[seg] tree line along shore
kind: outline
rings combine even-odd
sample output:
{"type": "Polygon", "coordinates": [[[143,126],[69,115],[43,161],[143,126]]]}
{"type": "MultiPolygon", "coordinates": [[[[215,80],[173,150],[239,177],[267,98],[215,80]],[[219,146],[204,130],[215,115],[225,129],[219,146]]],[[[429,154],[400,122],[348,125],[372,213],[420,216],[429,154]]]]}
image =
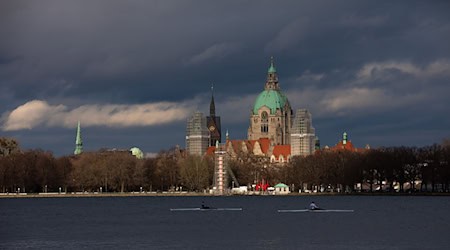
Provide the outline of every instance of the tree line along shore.
{"type": "MultiPolygon", "coordinates": [[[[78,194],[82,196],[88,194],[97,195],[205,195],[212,188],[214,172],[214,160],[212,156],[200,157],[186,154],[177,148],[162,151],[152,158],[138,159],[126,151],[108,151],[86,152],[76,156],[55,157],[51,152],[40,150],[21,150],[14,139],[0,138],[0,193],[7,194],[20,193],[35,194],[52,193],[58,197],[63,193],[67,196],[78,194]]],[[[312,194],[444,194],[450,193],[450,140],[444,140],[442,144],[420,147],[391,147],[372,149],[362,152],[338,151],[322,150],[306,157],[293,157],[289,163],[281,164],[271,164],[268,158],[249,154],[243,154],[229,159],[228,165],[240,185],[248,186],[253,195],[265,192],[257,189],[261,182],[270,184],[285,183],[290,187],[293,193],[312,194]]],[[[229,187],[235,183],[230,179],[229,187]]]]}
{"type": "MultiPolygon", "coordinates": [[[[26,198],[94,198],[117,197],[215,197],[219,196],[214,194],[201,192],[141,192],[143,193],[135,192],[127,192],[121,193],[119,192],[103,193],[94,192],[90,193],[88,192],[84,193],[80,192],[68,193],[60,193],[54,192],[52,193],[0,193],[0,199],[5,198],[11,198],[15,199],[26,198]]],[[[282,195],[286,197],[299,196],[299,197],[304,196],[450,196],[450,192],[417,192],[411,193],[405,192],[401,193],[397,192],[360,192],[348,193],[328,192],[306,193],[300,193],[296,192],[282,195]]],[[[270,194],[262,192],[251,192],[253,193],[240,194],[230,193],[225,196],[274,196],[270,194]]]]}

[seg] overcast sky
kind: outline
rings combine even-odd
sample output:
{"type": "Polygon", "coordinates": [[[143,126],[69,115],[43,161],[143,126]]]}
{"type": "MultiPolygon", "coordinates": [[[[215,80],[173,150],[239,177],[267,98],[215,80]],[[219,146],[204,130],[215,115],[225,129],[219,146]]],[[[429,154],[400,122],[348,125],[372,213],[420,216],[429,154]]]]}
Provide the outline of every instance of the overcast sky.
{"type": "Polygon", "coordinates": [[[275,60],[281,89],[288,97],[293,109],[306,108],[312,113],[313,123],[322,145],[336,145],[345,130],[355,146],[422,146],[440,142],[450,136],[450,1],[444,1],[221,1],[110,1],[50,1],[0,1],[0,136],[15,137],[24,149],[39,148],[52,151],[57,155],[73,155],[77,121],[81,120],[84,149],[89,151],[104,148],[130,148],[136,146],[149,153],[179,145],[184,148],[186,120],[195,111],[209,112],[210,86],[214,84],[216,114],[222,117],[223,135],[227,128],[232,139],[246,139],[250,112],[256,97],[263,89],[271,55],[275,60]]]}

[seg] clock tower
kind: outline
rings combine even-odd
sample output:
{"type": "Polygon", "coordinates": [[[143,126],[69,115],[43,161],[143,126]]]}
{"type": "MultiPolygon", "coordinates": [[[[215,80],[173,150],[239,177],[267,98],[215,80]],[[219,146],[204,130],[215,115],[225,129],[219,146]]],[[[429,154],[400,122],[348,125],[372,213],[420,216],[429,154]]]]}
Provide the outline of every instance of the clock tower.
{"type": "Polygon", "coordinates": [[[207,118],[207,125],[210,135],[210,139],[209,146],[216,146],[216,142],[221,143],[221,127],[220,116],[216,116],[215,113],[215,105],[213,93],[213,85],[211,88],[211,95],[210,110],[210,114],[207,118]]]}
{"type": "Polygon", "coordinates": [[[250,120],[250,125],[248,129],[248,140],[258,140],[261,138],[268,138],[272,145],[290,145],[290,138],[293,116],[293,112],[286,96],[282,92],[279,86],[277,72],[274,63],[273,58],[271,58],[270,66],[267,72],[267,78],[264,89],[258,96],[251,111],[250,120]]]}

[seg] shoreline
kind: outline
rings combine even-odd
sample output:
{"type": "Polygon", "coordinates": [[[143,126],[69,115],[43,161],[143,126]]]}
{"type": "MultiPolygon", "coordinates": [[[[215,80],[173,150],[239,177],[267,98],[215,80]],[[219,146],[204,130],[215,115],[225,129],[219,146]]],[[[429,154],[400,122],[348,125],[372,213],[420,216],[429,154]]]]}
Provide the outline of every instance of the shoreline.
{"type": "Polygon", "coordinates": [[[91,198],[116,197],[188,197],[209,196],[213,197],[218,196],[228,197],[237,196],[267,196],[274,197],[272,196],[281,197],[304,196],[450,196],[450,193],[438,192],[430,193],[432,192],[403,193],[379,193],[377,192],[351,193],[293,193],[280,195],[270,194],[251,193],[249,194],[229,194],[221,195],[205,193],[193,192],[146,192],[108,193],[83,193],[79,192],[80,193],[5,193],[0,193],[0,199],[5,198],[80,198],[87,197],[91,198]]]}

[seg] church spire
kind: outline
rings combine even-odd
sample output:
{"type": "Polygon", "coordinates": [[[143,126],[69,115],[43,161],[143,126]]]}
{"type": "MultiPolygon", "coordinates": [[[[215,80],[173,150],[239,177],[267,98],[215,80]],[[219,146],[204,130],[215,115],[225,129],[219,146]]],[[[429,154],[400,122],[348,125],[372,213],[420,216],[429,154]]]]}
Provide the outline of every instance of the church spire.
{"type": "Polygon", "coordinates": [[[81,137],[81,132],[80,121],[78,121],[77,131],[76,136],[76,147],[74,153],[76,155],[81,154],[83,150],[83,145],[81,137]]]}
{"type": "Polygon", "coordinates": [[[276,69],[274,65],[274,59],[272,55],[270,65],[267,74],[267,81],[265,86],[265,90],[279,90],[278,82],[277,73],[276,69]]]}
{"type": "Polygon", "coordinates": [[[211,95],[210,110],[210,116],[213,117],[215,116],[215,105],[214,101],[213,88],[213,84],[211,87],[211,95]]]}
{"type": "Polygon", "coordinates": [[[274,65],[274,59],[272,55],[271,58],[271,63],[269,68],[268,71],[269,75],[271,73],[276,73],[276,69],[274,65]]]}

